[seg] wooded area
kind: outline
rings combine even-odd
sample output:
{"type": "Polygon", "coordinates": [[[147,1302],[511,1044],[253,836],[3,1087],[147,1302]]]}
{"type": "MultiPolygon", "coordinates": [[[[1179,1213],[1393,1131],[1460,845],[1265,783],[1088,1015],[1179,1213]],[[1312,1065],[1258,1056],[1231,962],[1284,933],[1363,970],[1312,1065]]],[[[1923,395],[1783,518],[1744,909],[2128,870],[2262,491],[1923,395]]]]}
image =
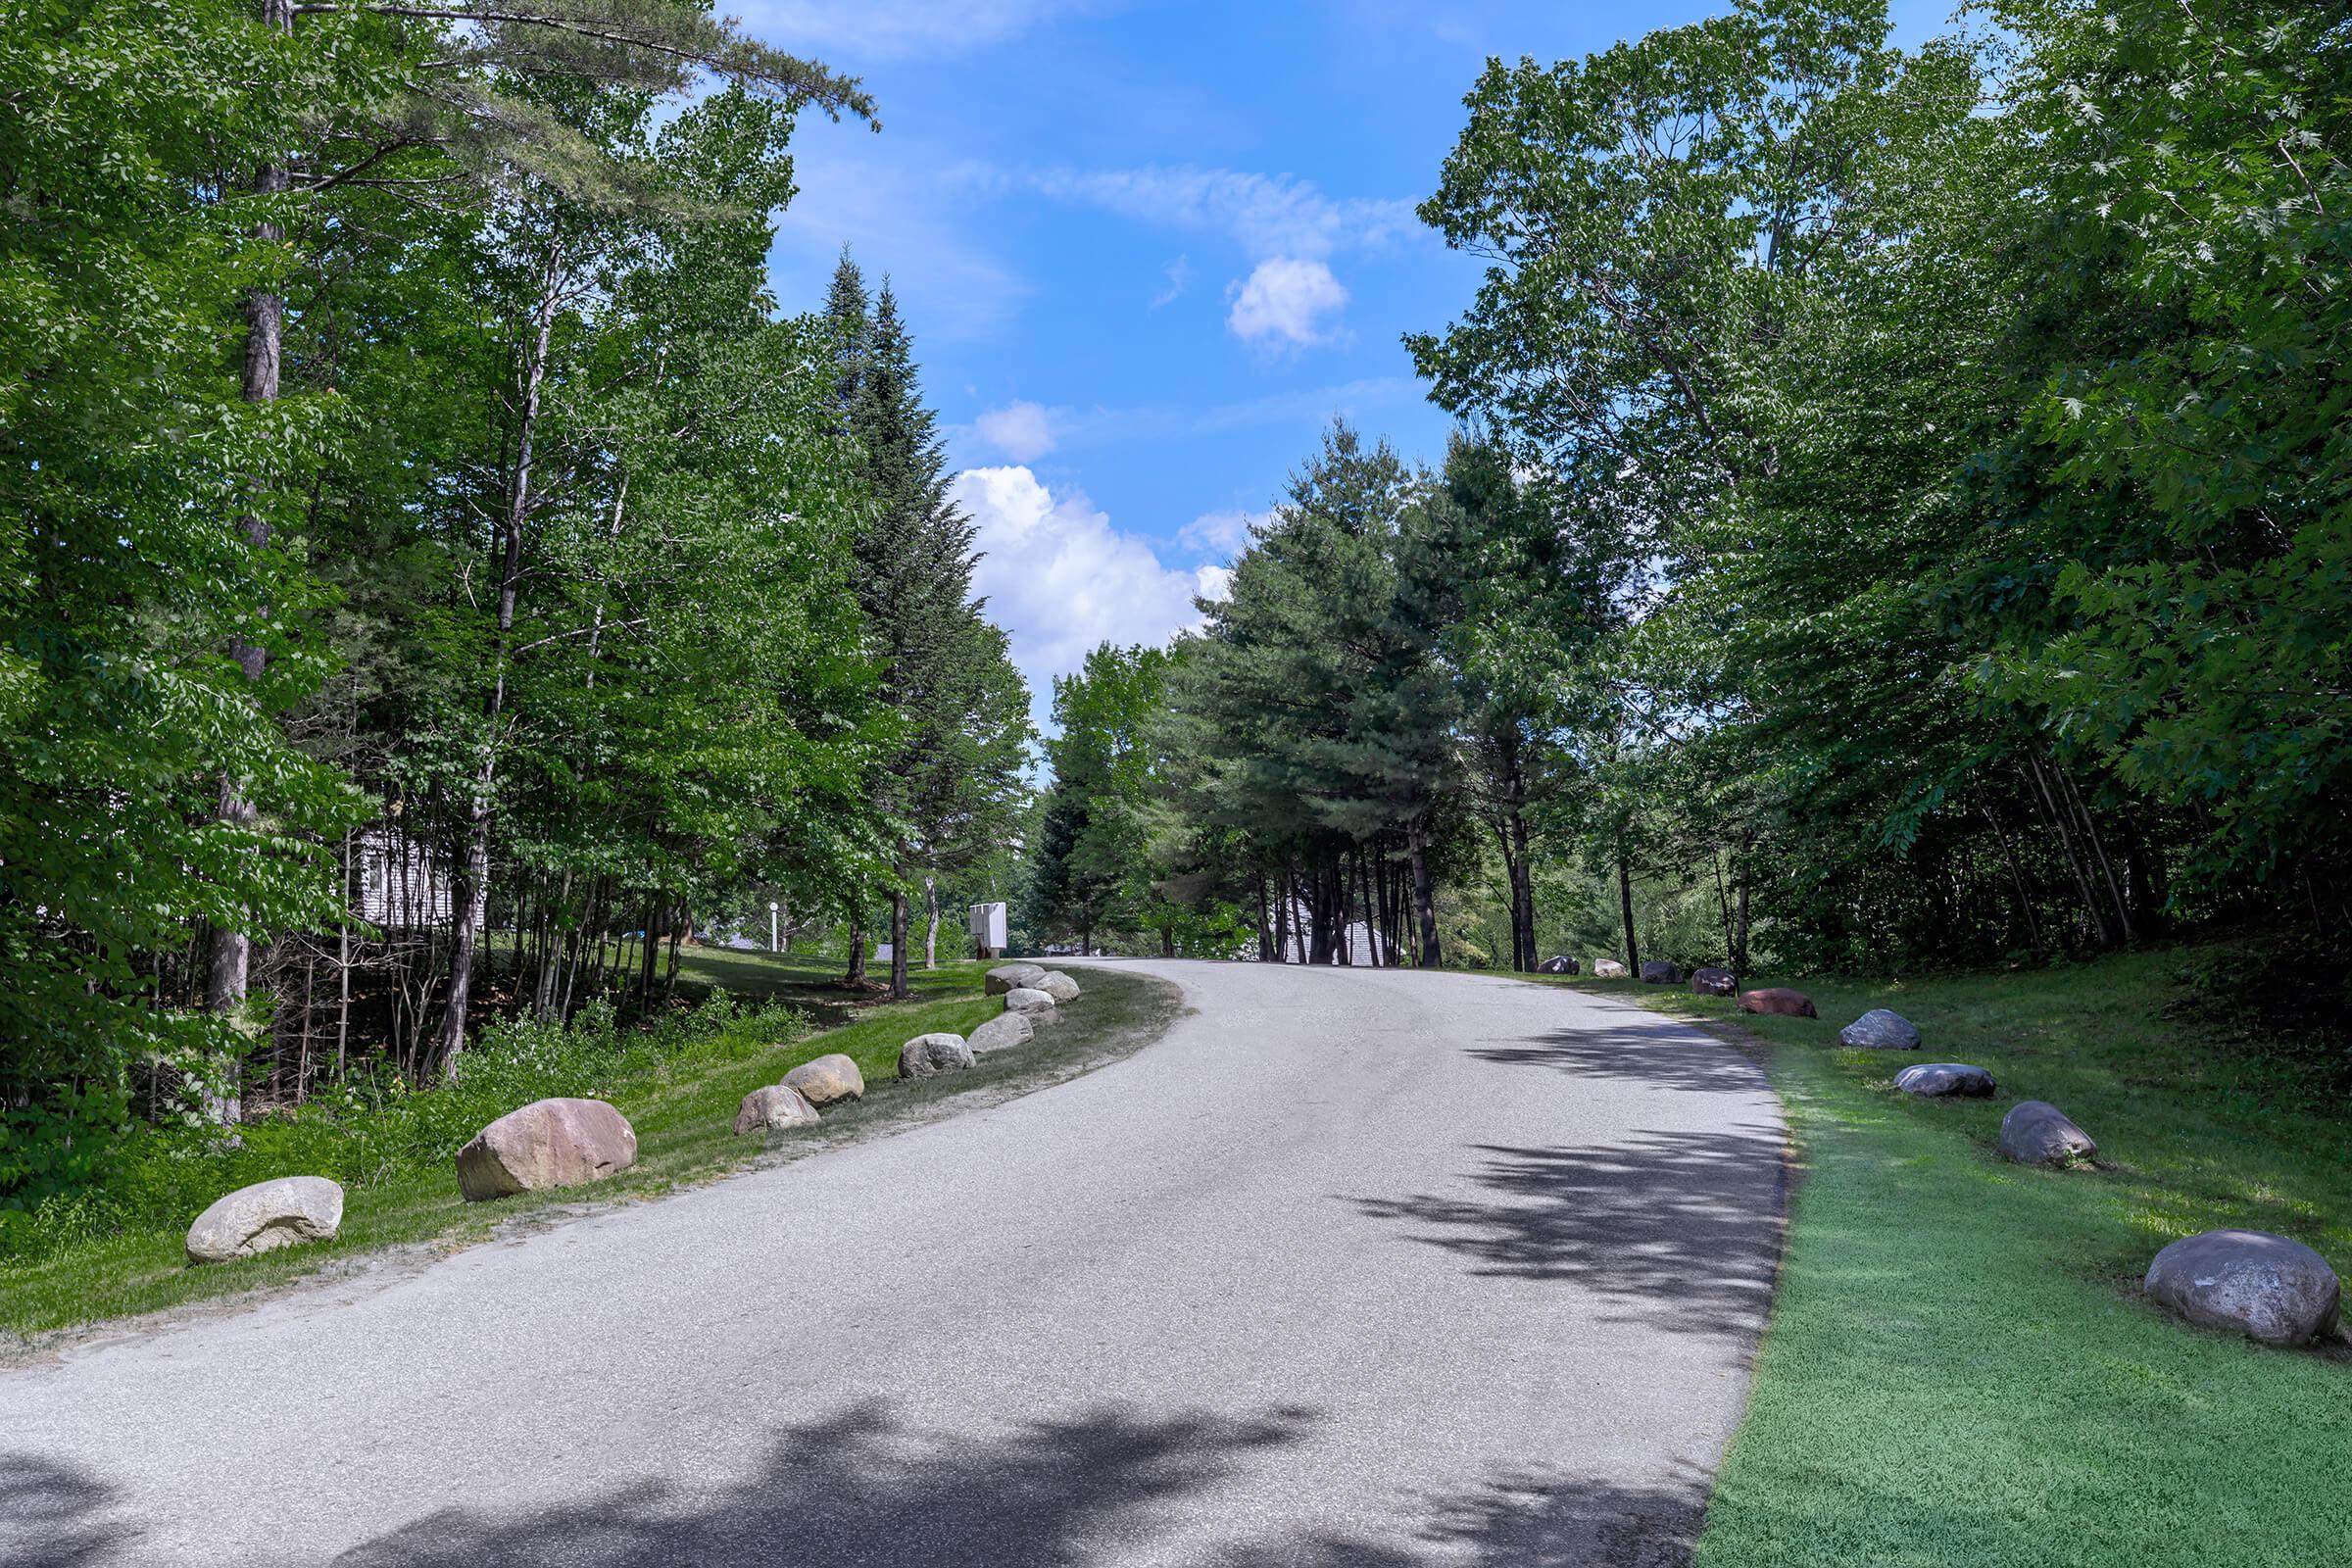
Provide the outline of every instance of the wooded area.
{"type": "MultiPolygon", "coordinates": [[[[1352,959],[1532,966],[1549,953],[1835,971],[2037,959],[2230,925],[2319,955],[2350,925],[2352,452],[2346,442],[2352,47],[2339,10],[2287,4],[1993,4],[1984,32],[1898,52],[1880,6],[1747,0],[1725,16],[1563,64],[1491,62],[1423,220],[1489,270],[1459,318],[1407,344],[1462,433],[1440,472],[1410,472],[1380,443],[1336,426],[1234,568],[1232,597],[1167,658],[1153,713],[1120,718],[1150,757],[1111,775],[1059,768],[1048,815],[1150,825],[1047,840],[1041,928],[1123,931],[1140,948],[1194,920],[1201,942],[1302,956],[1281,939],[1295,908],[1310,916],[1317,962],[1366,914],[1389,939],[1352,959]]],[[[1062,700],[1070,714],[1131,656],[1105,650],[1062,700]]]]}
{"type": "Polygon", "coordinates": [[[0,1204],[21,1209],[94,1178],[134,1120],[237,1117],[364,1079],[381,1089],[452,1077],[486,1018],[565,1020],[594,1000],[642,1013],[667,995],[684,934],[733,922],[764,939],[769,900],[804,929],[889,909],[904,996],[908,904],[1003,850],[1030,737],[1023,682],[970,596],[971,531],[945,499],[945,466],[895,300],[846,258],[824,312],[784,314],[765,275],[776,214],[794,194],[788,143],[801,118],[873,119],[859,85],[665,0],[430,6],[213,0],[188,6],[16,6],[0,24],[0,448],[11,528],[0,548],[0,1204]]]}
{"type": "Polygon", "coordinates": [[[823,310],[790,315],[765,282],[799,122],[874,119],[859,84],[667,0],[432,6],[214,0],[165,9],[18,4],[0,49],[0,485],[16,522],[0,557],[0,1208],[89,1183],[131,1129],[299,1103],[325,1083],[406,1090],[455,1075],[487,1019],[662,1005],[689,930],[842,936],[849,985],[903,995],[918,927],[926,957],[969,900],[1018,891],[1023,942],[1273,959],[1530,968],[1551,953],[1825,971],[2044,959],[2223,926],[2256,930],[2283,963],[2341,947],[2352,859],[2352,453],[2346,449],[2352,40],[2331,7],[1998,0],[1970,34],[1897,51],[1877,4],[1763,0],[1562,64],[1490,62],[1421,218],[1487,271],[1453,321],[1405,343],[1458,434],[1435,471],[1335,423],[1243,554],[1200,632],[1165,650],[1103,648],[1055,686],[1050,789],[1031,802],[1027,692],[971,590],[973,555],[896,296],[845,256],[823,310]]]}

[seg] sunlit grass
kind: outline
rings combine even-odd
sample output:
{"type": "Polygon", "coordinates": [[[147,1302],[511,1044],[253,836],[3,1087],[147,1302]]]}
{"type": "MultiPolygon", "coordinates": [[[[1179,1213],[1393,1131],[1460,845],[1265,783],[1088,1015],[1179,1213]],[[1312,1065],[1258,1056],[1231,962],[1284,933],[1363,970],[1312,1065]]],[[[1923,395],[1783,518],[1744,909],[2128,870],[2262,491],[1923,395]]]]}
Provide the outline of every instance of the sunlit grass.
{"type": "Polygon", "coordinates": [[[1733,1020],[1762,1039],[1802,1157],[1785,1267],[1747,1415],[1722,1471],[1698,1558],[1704,1568],[1850,1565],[1854,1568],[2124,1568],[2334,1564],[2352,1560],[2352,1352],[2284,1352],[2176,1322],[2141,1301],[2136,1287],[2153,1252],[2180,1235],[2230,1225],[2290,1234],[2352,1273],[2352,1121],[2297,1109],[2279,1071],[2166,1010],[2183,956],[2151,953],[2046,971],[1875,985],[1805,981],[1821,1020],[1738,1016],[1731,1004],[1621,981],[1583,984],[1686,1016],[1733,1020]],[[2003,1163],[1993,1146],[2001,1114],[2021,1097],[2053,1101],[2099,1141],[2100,1170],[2055,1174],[2003,1163]],[[1915,1102],[1890,1091],[1891,1072],[1911,1059],[1973,1061],[2000,1080],[1993,1101],[1915,1102]],[[1879,1004],[1904,1012],[1927,1036],[1918,1055],[1844,1051],[1837,1029],[1879,1004]]]}
{"type": "MultiPolygon", "coordinates": [[[[1003,1008],[980,994],[983,965],[944,967],[925,978],[931,999],[863,1008],[854,1023],[789,1039],[765,1037],[756,1020],[746,1020],[615,1085],[610,1098],[633,1123],[640,1151],[633,1169],[590,1187],[466,1204],[450,1168],[350,1187],[340,1235],[333,1241],[200,1267],[187,1265],[183,1227],[145,1229],[74,1248],[0,1271],[0,1329],[22,1338],[281,1284],[405,1245],[451,1250],[482,1240],[516,1219],[551,1218],[583,1202],[628,1201],[726,1173],[771,1153],[800,1154],[889,1132],[953,1109],[959,1099],[993,1098],[1065,1078],[1153,1038],[1178,1011],[1174,988],[1135,974],[1088,972],[1085,995],[1034,1046],[985,1056],[972,1071],[917,1082],[896,1078],[899,1048],[914,1034],[944,1030],[964,1034],[1003,1008]],[[731,1130],[741,1097],[780,1078],[796,1064],[841,1052],[856,1058],[866,1081],[863,1103],[841,1103],[824,1110],[818,1129],[738,1139],[731,1130]]],[[[725,984],[756,980],[762,955],[730,956],[725,984]]],[[[777,965],[784,983],[770,993],[754,983],[739,988],[750,995],[782,994],[801,979],[797,966],[777,965]]]]}

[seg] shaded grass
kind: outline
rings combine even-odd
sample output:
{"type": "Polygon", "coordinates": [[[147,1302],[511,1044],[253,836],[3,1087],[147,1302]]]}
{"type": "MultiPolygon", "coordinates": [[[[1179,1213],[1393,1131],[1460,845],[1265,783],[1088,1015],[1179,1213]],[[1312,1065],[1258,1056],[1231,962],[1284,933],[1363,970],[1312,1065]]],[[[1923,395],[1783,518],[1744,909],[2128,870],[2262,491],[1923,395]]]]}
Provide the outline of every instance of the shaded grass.
{"type": "Polygon", "coordinates": [[[554,1223],[591,1206],[641,1200],[756,1163],[787,1158],[904,1129],[973,1104],[991,1103],[1084,1072],[1155,1039],[1182,1009],[1175,987],[1139,975],[1089,971],[1084,994],[1033,1046],[987,1056],[971,1071],[914,1083],[896,1079],[898,1053],[906,1039],[933,1030],[965,1033],[1003,1009],[1001,1001],[980,996],[983,965],[964,963],[933,973],[934,999],[875,1006],[842,1027],[783,1039],[761,1038],[749,1020],[613,1085],[609,1098],[628,1116],[639,1138],[639,1161],[632,1169],[592,1186],[466,1204],[449,1167],[350,1188],[338,1238],[227,1263],[191,1267],[183,1259],[184,1228],[139,1230],[69,1250],[30,1264],[0,1270],[0,1351],[35,1349],[60,1331],[372,1266],[394,1248],[419,1262],[514,1228],[554,1223]],[[865,1101],[827,1108],[818,1128],[737,1139],[731,1128],[741,1098],[808,1059],[834,1052],[852,1055],[867,1082],[865,1101]]]}
{"type": "MultiPolygon", "coordinates": [[[[844,984],[845,965],[839,956],[777,955],[713,947],[692,947],[681,951],[677,989],[680,996],[697,1001],[717,986],[738,998],[774,1001],[821,1010],[867,1004],[882,996],[888,981],[889,964],[869,964],[869,988],[861,993],[844,984]]],[[[978,985],[974,977],[999,961],[954,960],[932,971],[910,962],[909,987],[917,1000],[966,995],[978,985]]]]}
{"type": "Polygon", "coordinates": [[[1761,1042],[1802,1163],[1774,1314],[1757,1364],[1749,1409],[1719,1477],[1697,1561],[1718,1568],[1850,1564],[1871,1568],[2332,1564],[2352,1560],[2352,1350],[2279,1351],[2178,1322],[2144,1303],[2136,1289],[2153,1252],[2177,1237],[2219,1226],[2276,1230],[2313,1246],[2342,1270],[2352,1266],[2352,1120],[2299,1109],[2294,1085],[2198,1021],[2231,1005],[2176,1006],[2192,954],[2143,954],[2030,973],[1876,984],[1798,981],[1823,1012],[1820,1021],[1737,1015],[1732,1004],[1624,981],[1580,984],[1664,1012],[1740,1026],[1761,1042]],[[2060,1174],[2009,1165],[1993,1148],[2001,1114],[2022,1098],[2051,1100],[2099,1141],[2100,1169],[2060,1174]],[[1994,1072],[2001,1091],[1992,1101],[1919,1102],[1891,1091],[1892,1072],[1916,1060],[1971,1061],[1994,1072]],[[1927,1038],[1920,1053],[1847,1052],[1837,1043],[1838,1026],[1881,1004],[1910,1016],[1927,1038]]]}

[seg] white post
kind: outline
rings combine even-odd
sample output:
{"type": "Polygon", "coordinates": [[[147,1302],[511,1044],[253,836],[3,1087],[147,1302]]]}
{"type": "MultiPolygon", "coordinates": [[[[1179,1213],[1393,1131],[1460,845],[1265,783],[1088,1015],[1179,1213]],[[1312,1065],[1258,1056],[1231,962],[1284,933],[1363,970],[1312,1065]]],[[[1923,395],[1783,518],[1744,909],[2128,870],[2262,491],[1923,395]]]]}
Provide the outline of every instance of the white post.
{"type": "Polygon", "coordinates": [[[778,952],[778,903],[772,900],[769,905],[770,918],[770,954],[778,952]]]}

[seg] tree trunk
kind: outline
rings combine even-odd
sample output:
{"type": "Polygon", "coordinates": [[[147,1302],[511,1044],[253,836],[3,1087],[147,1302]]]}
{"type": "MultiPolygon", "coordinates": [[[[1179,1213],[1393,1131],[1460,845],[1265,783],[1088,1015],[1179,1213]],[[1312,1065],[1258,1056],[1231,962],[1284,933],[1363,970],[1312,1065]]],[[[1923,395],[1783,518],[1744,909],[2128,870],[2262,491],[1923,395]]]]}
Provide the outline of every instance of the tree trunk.
{"type": "Polygon", "coordinates": [[[889,994],[892,1000],[903,1001],[910,997],[906,950],[909,900],[905,888],[903,871],[894,866],[891,924],[892,938],[892,952],[889,994]]]}
{"type": "Polygon", "coordinates": [[[638,962],[639,971],[638,990],[641,1007],[648,1011],[652,1010],[654,1000],[653,990],[658,966],[660,948],[657,932],[664,923],[665,904],[657,896],[650,898],[640,933],[638,962]]]}
{"type": "Polygon", "coordinates": [[[2116,939],[2106,911],[2093,892],[2085,858],[2079,853],[2073,830],[2050,783],[2044,765],[2038,756],[2029,753],[2027,759],[2033,779],[2046,811],[2046,817],[2059,841],[2083,908],[2095,926],[2098,945],[2102,948],[2114,947],[2116,939]]]}
{"type": "Polygon", "coordinates": [[[1408,840],[1412,878],[1414,906],[1419,938],[1419,966],[1426,968],[1439,968],[1442,962],[1434,906],[1434,886],[1428,863],[1424,829],[1416,822],[1408,840]]]}
{"type": "Polygon", "coordinates": [[[932,970],[937,968],[936,948],[941,915],[936,879],[928,875],[924,878],[927,906],[927,922],[925,970],[932,970]]]}
{"type": "Polygon", "coordinates": [[[1274,961],[1274,934],[1271,926],[1270,902],[1268,894],[1268,878],[1261,874],[1256,880],[1256,895],[1258,917],[1256,935],[1259,962],[1274,961]]]}
{"type": "Polygon", "coordinates": [[[1621,836],[1617,856],[1617,870],[1623,934],[1628,971],[1638,978],[1641,968],[1635,925],[1635,913],[1630,875],[1630,862],[1626,847],[1621,836]]]}
{"type": "Polygon", "coordinates": [[[849,917],[849,953],[846,982],[853,987],[862,986],[866,976],[866,961],[862,905],[861,900],[852,906],[849,917]]]}
{"type": "Polygon", "coordinates": [[[465,1041],[475,942],[472,911],[476,897],[486,892],[498,734],[507,693],[507,660],[517,605],[524,532],[534,502],[532,489],[537,422],[542,408],[554,321],[561,302],[558,280],[561,245],[551,237],[544,258],[533,343],[523,370],[514,463],[503,522],[503,557],[491,658],[493,680],[485,705],[481,753],[472,786],[469,830],[463,871],[452,884],[453,946],[450,975],[437,1046],[446,1079],[455,1080],[465,1041]]]}
{"type": "Polygon", "coordinates": [[[1518,972],[1534,972],[1539,961],[1535,949],[1534,923],[1535,919],[1529,841],[1524,817],[1515,797],[1507,811],[1508,827],[1512,845],[1512,913],[1515,950],[1519,956],[1518,972]]]}
{"type": "Polygon", "coordinates": [[[2085,802],[2069,774],[2053,765],[2052,771],[2056,774],[2074,809],[2099,870],[2114,910],[2123,942],[2129,944],[2137,940],[2137,934],[2126,900],[2100,835],[2085,802]]]}
{"type": "Polygon", "coordinates": [[[1743,842],[1741,858],[1736,870],[1737,890],[1737,911],[1732,960],[1736,974],[1744,975],[1748,972],[1750,922],[1750,877],[1746,858],[1752,851],[1752,840],[1743,842]]]}
{"type": "MultiPolygon", "coordinates": [[[[257,289],[246,294],[243,311],[247,326],[240,394],[246,403],[274,402],[280,388],[284,299],[271,291],[257,289]]],[[[206,1011],[236,1020],[247,1001],[251,951],[251,934],[241,929],[216,926],[211,934],[205,996],[206,1011]]],[[[208,1084],[203,1093],[203,1110],[209,1119],[226,1126],[242,1119],[236,1076],[241,1062],[241,1052],[219,1065],[225,1080],[218,1094],[208,1084]]],[[[215,820],[243,829],[258,825],[258,811],[234,777],[222,776],[215,820]]],[[[262,198],[282,195],[290,188],[290,171],[272,160],[256,168],[253,189],[262,198]]],[[[265,649],[234,639],[230,653],[250,683],[259,683],[267,665],[265,649]]],[[[266,27],[289,32],[293,24],[293,0],[262,0],[261,21],[266,27]]],[[[250,547],[258,551],[270,544],[270,526],[263,515],[247,513],[237,522],[250,547]]],[[[272,243],[283,239],[282,225],[270,218],[254,225],[255,238],[272,243]]]]}
{"type": "Polygon", "coordinates": [[[1286,866],[1280,885],[1280,896],[1274,912],[1274,926],[1275,961],[1285,963],[1290,962],[1291,935],[1291,914],[1296,895],[1295,882],[1286,866]]]}

